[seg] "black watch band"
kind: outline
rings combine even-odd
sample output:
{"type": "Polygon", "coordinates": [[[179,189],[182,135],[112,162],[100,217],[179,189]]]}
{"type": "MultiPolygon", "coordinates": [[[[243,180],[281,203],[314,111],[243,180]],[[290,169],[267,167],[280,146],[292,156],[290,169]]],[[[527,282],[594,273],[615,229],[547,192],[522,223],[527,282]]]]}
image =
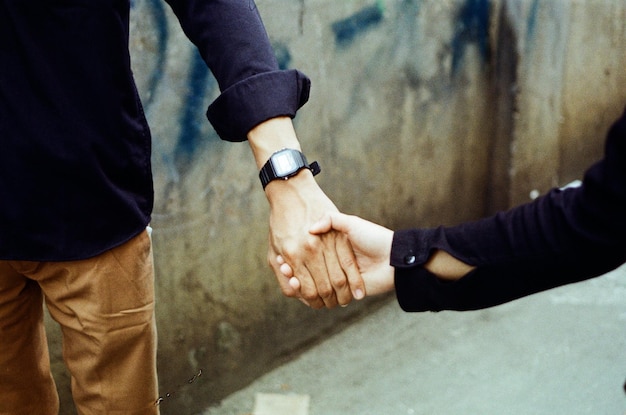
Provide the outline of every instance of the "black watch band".
{"type": "Polygon", "coordinates": [[[280,179],[285,180],[296,175],[301,170],[306,168],[312,172],[315,177],[321,170],[319,164],[315,161],[308,165],[306,157],[298,150],[286,148],[275,152],[260,170],[259,176],[264,190],[269,182],[280,179]]]}

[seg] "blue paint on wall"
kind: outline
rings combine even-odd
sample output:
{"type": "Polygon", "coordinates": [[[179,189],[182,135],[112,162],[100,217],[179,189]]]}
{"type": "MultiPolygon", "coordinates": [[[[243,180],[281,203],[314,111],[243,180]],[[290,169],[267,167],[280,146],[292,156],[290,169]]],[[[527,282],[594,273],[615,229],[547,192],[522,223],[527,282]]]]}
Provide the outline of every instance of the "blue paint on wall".
{"type": "Polygon", "coordinates": [[[355,39],[359,35],[383,21],[384,9],[382,2],[379,1],[374,5],[368,7],[347,18],[337,21],[332,24],[332,29],[335,35],[335,42],[340,47],[348,47],[355,39]]]}
{"type": "Polygon", "coordinates": [[[535,32],[538,19],[540,0],[533,0],[529,13],[528,18],[526,33],[526,40],[525,44],[530,45],[534,37],[535,32]]]}
{"type": "MultiPolygon", "coordinates": [[[[180,126],[180,134],[176,137],[160,137],[164,140],[175,140],[172,152],[160,155],[166,160],[177,163],[179,168],[187,164],[200,143],[206,140],[204,126],[207,122],[202,109],[205,104],[205,98],[210,95],[217,86],[206,65],[196,49],[186,65],[187,72],[185,94],[182,98],[182,108],[174,121],[180,126]]],[[[142,99],[144,108],[149,111],[155,100],[160,98],[155,92],[164,79],[167,61],[168,44],[170,35],[168,29],[168,19],[164,3],[160,0],[144,0],[140,2],[136,0],[131,0],[131,8],[140,9],[144,16],[152,21],[155,37],[154,42],[155,52],[151,59],[152,65],[148,74],[141,74],[145,77],[147,90],[152,92],[142,99]]]]}
{"type": "Polygon", "coordinates": [[[287,45],[280,43],[274,43],[272,46],[274,50],[275,54],[279,67],[279,69],[284,70],[288,69],[290,65],[292,57],[287,45]]]}
{"type": "Polygon", "coordinates": [[[199,143],[203,140],[202,129],[203,123],[207,122],[199,109],[204,105],[204,99],[211,91],[216,82],[211,82],[214,78],[211,76],[206,64],[196,49],[191,60],[186,91],[186,95],[183,100],[184,104],[179,122],[181,127],[180,134],[178,138],[175,153],[177,158],[182,156],[182,161],[186,162],[189,156],[193,154],[199,143]]]}
{"type": "Polygon", "coordinates": [[[489,28],[490,6],[489,0],[466,0],[464,5],[461,7],[460,12],[457,18],[457,28],[451,45],[452,49],[452,75],[456,73],[462,62],[466,48],[471,44],[475,44],[478,48],[480,54],[484,61],[488,60],[490,55],[489,40],[489,28]]]}
{"type": "MultiPolygon", "coordinates": [[[[163,2],[159,0],[149,0],[149,8],[155,23],[155,29],[157,36],[157,48],[155,60],[156,64],[148,76],[147,87],[149,91],[154,91],[157,85],[161,82],[164,72],[164,68],[166,61],[166,57],[167,43],[169,35],[166,13],[164,7],[163,2]]],[[[154,98],[154,94],[150,94],[144,103],[144,107],[148,110],[152,103],[154,98]]]]}

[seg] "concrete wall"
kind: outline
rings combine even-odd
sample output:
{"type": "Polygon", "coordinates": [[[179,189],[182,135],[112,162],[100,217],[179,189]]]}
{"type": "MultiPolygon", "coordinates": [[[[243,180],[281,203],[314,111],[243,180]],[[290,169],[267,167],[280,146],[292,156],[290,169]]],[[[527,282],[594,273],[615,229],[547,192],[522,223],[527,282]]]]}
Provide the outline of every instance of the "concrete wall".
{"type": "MultiPolygon", "coordinates": [[[[604,132],[626,105],[626,4],[621,0],[340,0],[260,0],[258,4],[282,65],[303,70],[314,80],[311,99],[294,121],[307,156],[320,161],[324,172],[317,179],[341,210],[375,220],[392,228],[465,221],[527,200],[532,189],[541,192],[581,176],[586,166],[601,155],[604,132]]],[[[223,397],[318,339],[378,305],[369,300],[343,309],[316,312],[282,296],[265,262],[268,209],[247,144],[221,143],[203,116],[207,105],[217,93],[216,86],[164,3],[156,0],[134,0],[133,5],[132,51],[137,79],[153,132],[156,203],[153,223],[157,284],[161,389],[163,414],[190,414],[223,397]],[[202,376],[188,383],[202,369],[202,376]]],[[[59,380],[64,413],[72,413],[67,375],[62,368],[58,331],[51,325],[52,360],[59,380]]]]}

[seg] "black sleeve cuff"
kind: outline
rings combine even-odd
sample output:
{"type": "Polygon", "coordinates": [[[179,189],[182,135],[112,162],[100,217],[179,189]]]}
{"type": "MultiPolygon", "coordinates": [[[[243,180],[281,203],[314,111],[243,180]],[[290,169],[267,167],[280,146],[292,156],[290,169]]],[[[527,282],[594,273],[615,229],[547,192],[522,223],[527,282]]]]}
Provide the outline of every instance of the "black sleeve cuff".
{"type": "Polygon", "coordinates": [[[210,105],[207,111],[207,117],[222,140],[237,142],[245,141],[250,130],[259,124],[269,119],[280,116],[287,116],[294,118],[297,110],[308,101],[310,89],[310,79],[302,73],[296,70],[285,70],[262,73],[248,78],[229,87],[210,105]]]}
{"type": "Polygon", "coordinates": [[[432,235],[434,230],[430,229],[419,229],[398,230],[394,232],[391,253],[390,264],[397,268],[410,268],[424,264],[428,259],[430,255],[432,247],[432,235]]]}
{"type": "Polygon", "coordinates": [[[397,299],[400,306],[404,311],[411,312],[452,310],[457,311],[464,311],[481,309],[497,305],[519,297],[524,290],[506,286],[506,278],[502,278],[501,269],[489,267],[482,267],[472,271],[457,281],[443,281],[422,267],[410,269],[396,269],[395,278],[395,286],[397,299]],[[495,282],[497,276],[500,283],[495,282]]]}

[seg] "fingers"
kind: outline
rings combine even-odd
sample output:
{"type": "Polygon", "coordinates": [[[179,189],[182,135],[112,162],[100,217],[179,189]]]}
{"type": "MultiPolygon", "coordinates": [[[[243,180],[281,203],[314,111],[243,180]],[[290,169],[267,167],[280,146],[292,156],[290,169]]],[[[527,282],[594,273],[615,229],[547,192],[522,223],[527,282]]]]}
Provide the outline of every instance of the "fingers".
{"type": "Polygon", "coordinates": [[[276,256],[276,261],[279,265],[279,269],[283,276],[288,279],[288,283],[292,289],[296,292],[300,292],[301,286],[299,280],[293,275],[293,271],[291,267],[286,263],[281,255],[276,256]]]}
{"type": "Polygon", "coordinates": [[[351,243],[345,234],[341,234],[338,238],[339,241],[336,246],[336,250],[339,260],[341,270],[342,270],[352,295],[356,300],[360,300],[364,298],[366,294],[365,289],[365,284],[360,271],[351,243]]]}
{"type": "Polygon", "coordinates": [[[349,242],[346,236],[335,232],[331,232],[334,228],[334,222],[339,214],[334,212],[329,212],[313,225],[308,232],[318,235],[323,239],[330,241],[333,245],[326,259],[332,286],[337,294],[338,303],[343,306],[347,305],[353,298],[362,299],[363,287],[363,282],[356,266],[356,261],[349,242]]]}
{"type": "Polygon", "coordinates": [[[323,308],[325,305],[324,301],[317,295],[315,284],[309,274],[302,272],[297,285],[290,281],[290,276],[294,274],[290,267],[287,263],[283,255],[277,255],[270,245],[268,252],[268,261],[276,276],[280,288],[283,295],[290,298],[294,298],[298,299],[308,306],[315,309],[323,308]],[[283,272],[283,270],[287,272],[287,277],[283,272]]]}
{"type": "MultiPolygon", "coordinates": [[[[344,234],[333,233],[321,236],[325,247],[323,251],[325,254],[324,261],[330,284],[325,284],[320,278],[313,280],[316,292],[323,301],[325,307],[331,308],[338,304],[344,306],[350,303],[353,298],[359,300],[365,298],[365,285],[357,264],[355,256],[349,241],[344,234]]],[[[303,289],[301,279],[308,281],[307,279],[295,275],[293,269],[285,260],[283,256],[279,255],[275,258],[281,274],[288,282],[291,288],[309,301],[313,301],[315,294],[312,290],[312,286],[303,289]]]]}
{"type": "Polygon", "coordinates": [[[324,258],[330,284],[330,288],[335,296],[338,304],[344,306],[350,303],[353,298],[347,276],[342,268],[340,256],[338,251],[346,249],[347,240],[340,235],[333,233],[321,235],[324,245],[324,258]]]}
{"type": "Polygon", "coordinates": [[[356,225],[359,218],[352,215],[347,215],[340,212],[328,212],[310,227],[308,231],[312,234],[319,235],[329,232],[333,230],[348,234],[356,225]]]}
{"type": "Polygon", "coordinates": [[[339,261],[340,267],[350,288],[353,297],[358,300],[364,298],[365,294],[365,284],[359,269],[354,252],[347,236],[346,236],[355,225],[357,217],[348,215],[338,212],[329,212],[309,228],[310,234],[321,235],[334,230],[342,233],[336,246],[336,250],[339,261]]]}
{"type": "Polygon", "coordinates": [[[318,237],[311,236],[307,241],[305,248],[305,254],[300,269],[296,268],[295,271],[301,285],[300,293],[304,298],[311,303],[319,303],[321,300],[321,307],[334,308],[339,304],[339,296],[343,297],[345,290],[341,291],[341,287],[336,287],[332,277],[337,272],[338,266],[336,259],[332,259],[332,251],[334,248],[331,241],[318,237]]]}
{"type": "Polygon", "coordinates": [[[293,272],[282,256],[276,254],[274,250],[270,247],[268,254],[268,262],[270,266],[274,271],[280,288],[284,296],[297,299],[307,306],[316,309],[322,308],[325,305],[321,299],[314,298],[312,302],[307,301],[301,294],[301,285],[299,280],[294,277],[288,277],[293,274],[293,272]]]}
{"type": "Polygon", "coordinates": [[[332,218],[330,213],[327,213],[311,226],[309,230],[309,233],[317,235],[323,234],[328,232],[333,229],[332,226],[332,218]]]}
{"type": "MultiPolygon", "coordinates": [[[[300,282],[297,278],[293,276],[293,271],[291,267],[287,264],[282,256],[278,255],[276,258],[276,263],[278,264],[279,270],[282,275],[287,281],[288,284],[291,288],[297,297],[301,297],[299,293],[301,288],[300,282]]],[[[276,278],[281,278],[278,274],[276,278]]],[[[303,302],[308,305],[304,300],[303,302]]]]}
{"type": "Polygon", "coordinates": [[[276,256],[276,261],[279,266],[279,269],[283,276],[284,276],[288,278],[295,276],[293,274],[293,269],[285,262],[284,258],[280,255],[276,256]]]}
{"type": "Polygon", "coordinates": [[[365,285],[354,253],[347,234],[353,220],[352,216],[347,215],[336,212],[329,212],[309,228],[309,238],[305,238],[298,245],[292,244],[283,244],[281,255],[276,255],[272,260],[275,264],[274,268],[284,294],[289,297],[293,297],[302,299],[313,308],[333,308],[337,305],[347,305],[354,299],[360,300],[366,296],[365,285]]]}
{"type": "Polygon", "coordinates": [[[290,289],[283,289],[283,293],[288,292],[290,297],[298,297],[304,299],[311,308],[335,308],[338,304],[347,305],[352,299],[347,278],[342,271],[340,263],[334,251],[334,242],[332,238],[324,238],[328,240],[320,242],[320,246],[312,250],[320,253],[321,258],[308,257],[309,261],[301,266],[296,273],[283,254],[276,256],[275,261],[282,278],[282,284],[288,284],[290,289]]]}
{"type": "Polygon", "coordinates": [[[284,259],[280,256],[272,249],[270,244],[267,257],[268,263],[274,272],[278,283],[280,288],[282,292],[286,297],[295,298],[299,297],[299,292],[290,285],[288,280],[289,276],[286,277],[282,270],[289,271],[290,267],[284,263],[284,259]],[[284,269],[283,266],[287,266],[284,269]]]}
{"type": "Polygon", "coordinates": [[[289,277],[289,284],[294,290],[299,291],[300,289],[300,284],[299,280],[295,277],[291,277],[290,279],[289,277]]]}

